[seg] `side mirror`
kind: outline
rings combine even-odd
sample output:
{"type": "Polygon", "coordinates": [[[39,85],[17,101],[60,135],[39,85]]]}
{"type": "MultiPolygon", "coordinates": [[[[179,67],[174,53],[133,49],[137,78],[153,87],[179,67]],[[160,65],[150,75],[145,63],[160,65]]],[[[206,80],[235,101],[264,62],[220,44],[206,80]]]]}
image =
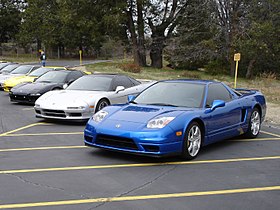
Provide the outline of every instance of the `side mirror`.
{"type": "Polygon", "coordinates": [[[215,110],[217,108],[226,106],[225,105],[225,101],[221,100],[214,100],[212,104],[211,108],[207,109],[206,112],[207,113],[209,113],[215,110]]]}
{"type": "Polygon", "coordinates": [[[125,88],[124,86],[117,86],[116,90],[114,91],[117,93],[126,89],[125,88]]]}
{"type": "Polygon", "coordinates": [[[128,95],[128,102],[132,102],[136,97],[133,95],[128,95]]]}
{"type": "Polygon", "coordinates": [[[64,84],[63,87],[63,89],[66,89],[68,86],[68,84],[64,84]]]}

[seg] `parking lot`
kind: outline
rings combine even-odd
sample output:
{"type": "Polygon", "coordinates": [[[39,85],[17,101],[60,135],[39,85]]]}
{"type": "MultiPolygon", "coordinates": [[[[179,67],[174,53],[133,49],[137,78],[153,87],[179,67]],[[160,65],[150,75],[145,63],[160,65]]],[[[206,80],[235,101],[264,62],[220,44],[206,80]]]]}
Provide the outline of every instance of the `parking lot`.
{"type": "Polygon", "coordinates": [[[183,161],[178,158],[167,158],[161,159],[123,154],[85,147],[83,143],[83,130],[86,124],[78,123],[51,122],[35,118],[33,107],[10,103],[7,93],[0,91],[0,209],[84,209],[88,210],[95,209],[149,210],[154,209],[168,210],[175,209],[252,209],[256,210],[271,209],[279,209],[280,201],[280,129],[263,124],[261,133],[257,139],[231,139],[203,148],[198,158],[192,161],[183,161]]]}

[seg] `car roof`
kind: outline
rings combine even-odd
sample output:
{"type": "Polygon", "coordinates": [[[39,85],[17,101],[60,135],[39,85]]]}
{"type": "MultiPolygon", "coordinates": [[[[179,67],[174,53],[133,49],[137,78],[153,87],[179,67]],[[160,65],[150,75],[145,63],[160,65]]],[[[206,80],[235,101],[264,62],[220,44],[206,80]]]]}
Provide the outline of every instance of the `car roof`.
{"type": "Polygon", "coordinates": [[[222,82],[211,80],[204,80],[188,79],[176,79],[172,80],[163,80],[159,82],[171,82],[186,83],[190,83],[201,84],[208,85],[206,84],[216,83],[220,83],[222,82]]]}
{"type": "Polygon", "coordinates": [[[111,73],[113,74],[109,73],[93,73],[95,74],[85,75],[88,76],[92,76],[90,77],[99,76],[112,77],[112,78],[118,76],[125,76],[127,75],[117,74],[111,73]]]}

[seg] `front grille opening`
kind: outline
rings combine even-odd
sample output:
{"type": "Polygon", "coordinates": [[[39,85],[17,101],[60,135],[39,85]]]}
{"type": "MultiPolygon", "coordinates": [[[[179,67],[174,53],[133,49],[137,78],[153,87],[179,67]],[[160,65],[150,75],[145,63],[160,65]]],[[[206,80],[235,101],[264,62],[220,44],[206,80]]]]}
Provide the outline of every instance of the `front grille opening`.
{"type": "Polygon", "coordinates": [[[54,117],[59,117],[66,118],[66,115],[64,111],[58,110],[43,109],[42,111],[44,115],[54,117]]]}
{"type": "Polygon", "coordinates": [[[92,142],[93,138],[89,136],[85,135],[84,134],[84,139],[88,142],[92,142]]]}
{"type": "Polygon", "coordinates": [[[41,111],[40,110],[36,110],[34,111],[38,114],[41,114],[41,111]]]}
{"type": "Polygon", "coordinates": [[[118,148],[134,150],[138,150],[138,148],[134,141],[132,139],[128,138],[120,137],[116,136],[104,135],[98,135],[95,142],[97,144],[106,146],[110,146],[118,148]]]}
{"type": "Polygon", "coordinates": [[[144,149],[148,152],[159,152],[159,146],[151,145],[142,145],[144,149]]]}
{"type": "Polygon", "coordinates": [[[83,115],[80,113],[68,113],[70,117],[81,117],[83,115]]]}

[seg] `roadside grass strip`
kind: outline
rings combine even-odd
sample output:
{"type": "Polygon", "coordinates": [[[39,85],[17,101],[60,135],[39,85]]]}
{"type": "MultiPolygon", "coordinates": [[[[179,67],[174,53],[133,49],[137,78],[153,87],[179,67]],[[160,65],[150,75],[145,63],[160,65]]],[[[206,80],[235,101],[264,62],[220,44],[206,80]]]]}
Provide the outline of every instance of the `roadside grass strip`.
{"type": "Polygon", "coordinates": [[[48,172],[69,171],[81,170],[106,169],[120,168],[141,167],[161,166],[178,165],[186,165],[203,164],[207,164],[228,163],[240,162],[251,161],[256,161],[275,160],[279,160],[280,156],[271,156],[267,157],[256,157],[240,158],[224,159],[208,160],[186,161],[169,162],[155,163],[146,163],[130,164],[126,164],[104,165],[100,165],[84,166],[62,167],[52,168],[48,168],[26,169],[22,169],[4,170],[0,170],[0,174],[10,174],[29,173],[48,172]]]}
{"type": "Polygon", "coordinates": [[[243,193],[254,193],[259,192],[276,191],[280,191],[280,186],[268,186],[266,187],[245,188],[231,189],[218,190],[208,191],[187,192],[179,193],[159,194],[147,195],[129,196],[117,197],[108,197],[87,199],[73,200],[67,200],[55,201],[30,203],[8,204],[0,204],[0,209],[14,209],[20,208],[43,207],[51,206],[74,205],[82,204],[103,203],[132,201],[147,200],[175,198],[197,197],[198,196],[208,196],[223,195],[243,193]]]}

